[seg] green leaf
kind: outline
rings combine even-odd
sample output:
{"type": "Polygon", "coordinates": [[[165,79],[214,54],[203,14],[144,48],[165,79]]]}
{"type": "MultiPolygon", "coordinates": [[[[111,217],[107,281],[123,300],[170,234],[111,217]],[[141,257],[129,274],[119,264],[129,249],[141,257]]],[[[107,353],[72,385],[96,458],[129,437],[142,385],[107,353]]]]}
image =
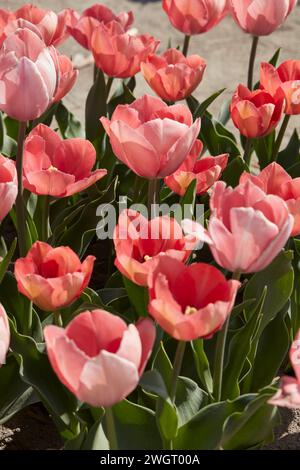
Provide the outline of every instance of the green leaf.
{"type": "Polygon", "coordinates": [[[56,120],[58,124],[59,128],[61,134],[64,139],[70,138],[83,137],[83,131],[82,133],[81,123],[75,119],[74,115],[60,102],[56,110],[55,115],[56,120]]]}
{"type": "Polygon", "coordinates": [[[146,371],[141,378],[139,384],[142,388],[148,392],[152,393],[166,400],[168,399],[169,395],[164,381],[160,373],[156,370],[152,370],[150,371],[146,371]]]}
{"type": "Polygon", "coordinates": [[[131,104],[135,99],[133,92],[135,88],[136,84],[135,76],[130,78],[130,79],[122,81],[119,86],[114,93],[108,104],[108,108],[109,116],[111,116],[118,105],[131,104]]]}
{"type": "Polygon", "coordinates": [[[234,187],[238,185],[239,183],[240,177],[243,172],[248,170],[247,166],[244,161],[241,157],[237,157],[232,159],[231,160],[223,172],[223,174],[222,178],[227,184],[228,185],[234,187]]]}
{"type": "Polygon", "coordinates": [[[298,177],[300,173],[299,171],[300,163],[300,141],[298,133],[296,129],[295,129],[292,135],[286,148],[280,152],[278,156],[277,163],[279,164],[289,172],[289,170],[292,170],[292,176],[298,177]],[[298,170],[296,174],[293,171],[296,167],[298,170]]]}
{"type": "Polygon", "coordinates": [[[1,283],[7,271],[9,265],[11,261],[15,251],[17,243],[17,239],[15,238],[10,247],[9,250],[5,256],[2,260],[0,264],[0,283],[1,283]]]}
{"type": "Polygon", "coordinates": [[[219,90],[213,94],[203,102],[201,103],[197,103],[199,104],[195,107],[195,102],[190,102],[195,98],[191,97],[188,97],[187,100],[189,107],[193,109],[194,107],[193,116],[193,120],[203,116],[205,112],[208,108],[225,90],[225,88],[219,90]]]}
{"type": "Polygon", "coordinates": [[[104,74],[100,69],[97,72],[96,79],[89,91],[88,96],[86,101],[85,118],[85,124],[86,138],[92,142],[101,136],[101,134],[103,138],[104,130],[100,122],[100,117],[106,116],[107,112],[106,99],[107,99],[106,84],[104,74]]]}
{"type": "Polygon", "coordinates": [[[145,287],[139,286],[135,284],[130,280],[123,276],[123,280],[126,291],[131,303],[135,309],[136,313],[139,317],[144,317],[148,316],[148,291],[145,287]]]}
{"type": "Polygon", "coordinates": [[[204,343],[203,339],[199,339],[192,342],[191,344],[197,370],[201,382],[206,390],[211,394],[213,390],[213,382],[209,362],[204,349],[204,343]]]}
{"type": "Polygon", "coordinates": [[[196,194],[197,186],[197,181],[195,178],[190,184],[185,194],[180,200],[180,204],[182,209],[182,213],[184,214],[184,218],[188,218],[193,219],[194,215],[194,211],[197,193],[196,194]]]}
{"type": "Polygon", "coordinates": [[[275,141],[275,131],[265,137],[253,140],[253,145],[257,156],[259,161],[260,169],[262,169],[266,167],[269,163],[271,163],[273,156],[273,152],[275,141]]]}
{"type": "Polygon", "coordinates": [[[227,153],[232,157],[240,156],[241,152],[236,143],[236,140],[233,134],[228,131],[222,124],[213,118],[209,113],[205,112],[202,118],[202,123],[201,128],[200,137],[207,147],[211,155],[217,155],[227,153]]]}
{"type": "Polygon", "coordinates": [[[82,444],[80,448],[82,450],[109,450],[109,443],[104,433],[102,425],[102,417],[100,420],[96,421],[89,431],[82,444]]]}

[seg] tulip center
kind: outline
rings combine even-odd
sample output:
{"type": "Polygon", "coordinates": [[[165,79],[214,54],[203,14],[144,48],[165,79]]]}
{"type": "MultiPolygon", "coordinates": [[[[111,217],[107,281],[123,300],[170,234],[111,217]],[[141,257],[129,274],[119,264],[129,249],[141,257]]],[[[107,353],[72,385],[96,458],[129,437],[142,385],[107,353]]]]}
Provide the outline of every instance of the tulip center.
{"type": "Polygon", "coordinates": [[[187,306],[184,313],[186,315],[191,315],[197,313],[198,310],[195,307],[187,306]]]}
{"type": "Polygon", "coordinates": [[[48,167],[48,170],[53,172],[58,171],[57,167],[56,167],[52,165],[48,167]]]}
{"type": "Polygon", "coordinates": [[[152,259],[152,257],[148,255],[145,255],[144,258],[145,263],[146,262],[152,259]]]}

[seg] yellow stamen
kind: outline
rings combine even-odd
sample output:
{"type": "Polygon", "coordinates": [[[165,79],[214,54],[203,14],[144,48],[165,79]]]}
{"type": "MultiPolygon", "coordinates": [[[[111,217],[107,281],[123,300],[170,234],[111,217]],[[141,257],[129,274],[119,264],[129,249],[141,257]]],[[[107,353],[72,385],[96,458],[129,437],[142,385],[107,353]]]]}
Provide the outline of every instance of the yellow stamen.
{"type": "Polygon", "coordinates": [[[186,315],[191,315],[197,313],[197,309],[195,307],[187,306],[184,313],[186,315]]]}
{"type": "Polygon", "coordinates": [[[52,166],[49,166],[48,170],[51,171],[58,171],[58,169],[54,166],[50,165],[52,166]]]}
{"type": "Polygon", "coordinates": [[[152,257],[147,255],[144,256],[144,261],[148,261],[152,259],[152,257]]]}

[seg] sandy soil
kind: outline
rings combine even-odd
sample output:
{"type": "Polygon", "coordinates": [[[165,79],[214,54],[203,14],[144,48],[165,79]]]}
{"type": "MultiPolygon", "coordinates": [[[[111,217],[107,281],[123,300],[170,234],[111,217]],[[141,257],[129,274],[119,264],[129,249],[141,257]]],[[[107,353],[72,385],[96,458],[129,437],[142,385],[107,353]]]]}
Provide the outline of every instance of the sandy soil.
{"type": "MultiPolygon", "coordinates": [[[[224,99],[228,98],[239,83],[245,83],[250,44],[250,37],[242,33],[229,17],[223,21],[220,25],[205,35],[194,37],[191,43],[191,52],[200,54],[207,62],[207,68],[204,79],[196,94],[199,100],[203,100],[217,90],[226,87],[226,92],[213,105],[212,110],[216,113],[224,99]]],[[[0,449],[7,447],[12,449],[21,448],[58,448],[61,444],[51,425],[47,424],[47,420],[37,420],[25,412],[5,426],[0,426],[0,449]],[[41,435],[43,439],[36,440],[37,435],[41,435]]],[[[170,38],[174,47],[181,43],[183,37],[171,27],[166,16],[161,8],[160,0],[102,0],[103,3],[109,6],[116,12],[123,10],[133,10],[136,18],[136,25],[141,32],[149,32],[161,41],[161,50],[165,49],[170,38]]],[[[300,7],[298,7],[289,18],[285,25],[271,36],[261,39],[258,51],[258,61],[268,61],[278,47],[282,48],[281,59],[299,58],[299,47],[300,7]]],[[[283,419],[283,424],[277,431],[277,439],[270,449],[300,449],[300,412],[292,412],[285,409],[282,413],[283,419]]],[[[77,84],[66,99],[66,103],[78,118],[82,119],[84,115],[84,103],[92,78],[92,66],[81,69],[77,84]]],[[[34,2],[39,6],[50,7],[57,11],[66,7],[72,7],[82,11],[82,4],[85,8],[93,2],[86,3],[79,0],[42,0],[34,2]]],[[[78,54],[88,54],[71,38],[61,49],[66,53],[74,57],[78,54]]],[[[144,82],[141,76],[138,76],[138,86],[136,94],[151,93],[150,89],[144,82]]],[[[13,9],[22,5],[23,1],[7,0],[4,7],[13,9]]],[[[295,127],[300,130],[300,117],[293,118],[295,127]]],[[[259,72],[257,66],[256,73],[256,79],[259,72]]]]}

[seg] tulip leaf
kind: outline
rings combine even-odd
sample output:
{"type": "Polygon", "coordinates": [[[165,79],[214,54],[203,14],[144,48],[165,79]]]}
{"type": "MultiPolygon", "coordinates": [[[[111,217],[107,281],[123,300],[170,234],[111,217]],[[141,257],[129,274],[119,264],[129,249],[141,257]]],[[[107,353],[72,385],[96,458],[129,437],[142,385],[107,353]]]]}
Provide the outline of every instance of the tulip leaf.
{"type": "Polygon", "coordinates": [[[204,348],[204,343],[203,339],[199,339],[191,342],[192,349],[194,356],[197,372],[202,383],[206,390],[211,394],[213,390],[213,382],[210,367],[209,361],[206,355],[204,348]]]}
{"type": "Polygon", "coordinates": [[[6,124],[3,118],[3,114],[4,113],[0,112],[0,152],[4,155],[8,156],[9,157],[13,156],[16,154],[17,144],[15,139],[8,135],[7,128],[6,124]]]}
{"type": "Polygon", "coordinates": [[[253,139],[253,145],[257,156],[259,161],[260,169],[261,169],[265,168],[268,164],[272,162],[273,152],[275,141],[275,131],[273,131],[273,132],[266,136],[258,139],[253,139]]]}
{"type": "Polygon", "coordinates": [[[55,117],[58,124],[59,128],[61,134],[64,139],[72,138],[83,137],[83,131],[82,133],[81,123],[75,119],[74,115],[64,106],[61,101],[56,109],[55,117]]]}
{"type": "Polygon", "coordinates": [[[294,238],[294,245],[295,247],[293,265],[295,279],[293,292],[291,298],[291,337],[294,338],[299,330],[300,328],[300,240],[294,238]]]}
{"type": "Polygon", "coordinates": [[[141,378],[139,384],[142,388],[148,392],[152,393],[166,400],[169,396],[165,383],[160,373],[156,370],[149,370],[151,371],[146,371],[141,378]]]}
{"type": "Polygon", "coordinates": [[[190,184],[186,191],[185,195],[181,198],[180,202],[182,210],[183,218],[186,219],[193,219],[196,200],[197,181],[195,178],[190,184]]]}
{"type": "Polygon", "coordinates": [[[109,443],[104,433],[102,424],[103,420],[102,418],[99,420],[97,420],[88,432],[83,442],[80,447],[81,450],[109,450],[109,443]]]}
{"type": "Polygon", "coordinates": [[[139,286],[135,284],[130,280],[123,275],[123,282],[128,296],[131,303],[135,309],[136,313],[138,317],[144,317],[148,316],[148,291],[145,287],[139,286]]]}
{"type": "Polygon", "coordinates": [[[189,97],[187,98],[187,102],[191,110],[192,109],[193,109],[192,114],[193,112],[193,120],[195,120],[198,118],[203,116],[205,112],[208,108],[225,90],[225,88],[219,90],[213,94],[211,96],[201,103],[196,102],[199,104],[195,107],[195,102],[193,97],[189,97]]]}
{"type": "Polygon", "coordinates": [[[0,263],[0,283],[1,283],[6,273],[13,256],[14,255],[17,243],[17,239],[15,238],[10,247],[9,250],[5,256],[0,263]]]}
{"type": "Polygon", "coordinates": [[[223,174],[222,180],[224,180],[229,186],[234,187],[238,185],[239,183],[240,178],[241,174],[245,171],[249,171],[247,166],[242,158],[238,156],[230,160],[226,168],[224,169],[223,174]]]}
{"type": "Polygon", "coordinates": [[[281,165],[287,172],[291,174],[292,177],[298,177],[300,173],[300,141],[298,133],[296,129],[295,129],[290,139],[286,148],[280,152],[278,156],[277,163],[281,165]],[[297,170],[295,173],[295,168],[297,170]]]}
{"type": "Polygon", "coordinates": [[[90,89],[86,102],[85,115],[85,126],[86,138],[92,142],[94,142],[96,139],[104,136],[104,130],[100,122],[100,117],[106,116],[107,112],[107,107],[106,103],[107,97],[105,77],[103,72],[98,68],[95,81],[90,89]]]}
{"type": "Polygon", "coordinates": [[[227,153],[233,158],[234,157],[240,156],[241,152],[237,145],[235,137],[219,122],[213,118],[208,112],[205,112],[202,118],[202,121],[200,134],[200,138],[204,143],[207,147],[211,155],[216,156],[220,154],[227,153]]]}

